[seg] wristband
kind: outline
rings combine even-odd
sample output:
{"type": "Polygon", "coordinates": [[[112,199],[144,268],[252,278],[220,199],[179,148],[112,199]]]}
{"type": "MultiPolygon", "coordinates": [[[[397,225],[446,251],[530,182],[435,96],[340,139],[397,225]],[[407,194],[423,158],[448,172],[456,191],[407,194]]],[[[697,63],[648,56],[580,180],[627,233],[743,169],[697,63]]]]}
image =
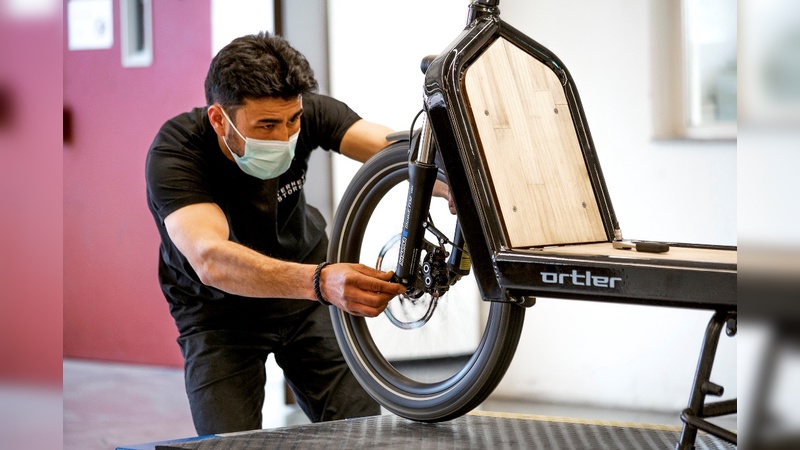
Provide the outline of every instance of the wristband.
{"type": "Polygon", "coordinates": [[[329,262],[322,262],[317,266],[314,274],[313,283],[314,290],[316,295],[316,299],[322,304],[330,307],[331,303],[324,299],[321,292],[320,284],[320,280],[321,272],[323,268],[330,264],[329,262]]]}

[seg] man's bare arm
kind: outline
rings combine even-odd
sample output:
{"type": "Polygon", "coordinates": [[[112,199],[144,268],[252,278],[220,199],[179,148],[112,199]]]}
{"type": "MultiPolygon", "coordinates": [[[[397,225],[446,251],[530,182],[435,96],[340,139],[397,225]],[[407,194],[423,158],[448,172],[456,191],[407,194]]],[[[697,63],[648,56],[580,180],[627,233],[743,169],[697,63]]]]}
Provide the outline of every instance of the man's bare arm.
{"type": "Polygon", "coordinates": [[[357,161],[364,162],[370,157],[389,144],[385,137],[393,132],[393,130],[383,125],[377,124],[361,119],[353,124],[344,135],[340,144],[340,153],[348,157],[357,161]]]}
{"type": "MultiPolygon", "coordinates": [[[[169,236],[197,273],[203,283],[233,294],[252,297],[291,298],[314,300],[313,279],[315,266],[279,260],[264,255],[228,239],[229,229],[224,213],[215,203],[201,203],[183,207],[166,217],[165,223],[169,236]]],[[[335,264],[327,267],[322,271],[321,286],[323,295],[328,301],[354,315],[374,316],[382,312],[389,300],[405,290],[400,285],[388,282],[392,273],[381,272],[359,264],[335,264]]]]}

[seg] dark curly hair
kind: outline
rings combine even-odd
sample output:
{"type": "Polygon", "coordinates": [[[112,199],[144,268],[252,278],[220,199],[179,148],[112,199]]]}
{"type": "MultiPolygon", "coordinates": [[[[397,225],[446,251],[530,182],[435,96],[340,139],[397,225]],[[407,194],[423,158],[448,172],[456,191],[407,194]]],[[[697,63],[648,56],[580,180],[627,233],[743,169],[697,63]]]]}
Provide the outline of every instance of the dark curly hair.
{"type": "Polygon", "coordinates": [[[225,109],[233,112],[244,103],[245,98],[256,98],[273,97],[287,99],[309,92],[315,92],[318,87],[314,74],[306,58],[291,46],[282,37],[262,32],[256,35],[248,35],[237,38],[218,52],[211,62],[205,82],[205,92],[207,105],[218,103],[225,109]]]}

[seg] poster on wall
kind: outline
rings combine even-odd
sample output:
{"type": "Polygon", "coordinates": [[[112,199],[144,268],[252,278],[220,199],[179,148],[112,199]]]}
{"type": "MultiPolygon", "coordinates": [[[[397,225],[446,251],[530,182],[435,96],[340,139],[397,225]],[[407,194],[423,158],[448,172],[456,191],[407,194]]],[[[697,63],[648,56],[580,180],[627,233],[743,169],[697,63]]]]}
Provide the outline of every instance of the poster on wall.
{"type": "Polygon", "coordinates": [[[69,0],[67,7],[68,50],[85,50],[108,49],[113,46],[113,9],[112,0],[69,0]]]}

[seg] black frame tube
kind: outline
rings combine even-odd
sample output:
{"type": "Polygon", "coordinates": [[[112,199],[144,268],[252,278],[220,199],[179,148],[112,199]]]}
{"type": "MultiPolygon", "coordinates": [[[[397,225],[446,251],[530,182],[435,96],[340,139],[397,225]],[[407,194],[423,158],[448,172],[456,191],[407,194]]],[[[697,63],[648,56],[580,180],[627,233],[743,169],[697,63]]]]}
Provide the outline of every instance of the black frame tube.
{"type": "Polygon", "coordinates": [[[705,335],[687,408],[681,414],[681,418],[684,423],[679,440],[676,446],[676,450],[686,450],[693,449],[698,430],[703,430],[735,445],[737,441],[737,435],[705,420],[706,417],[715,417],[721,415],[736,413],[736,402],[721,402],[709,405],[710,415],[706,413],[705,399],[707,395],[703,386],[710,382],[710,378],[721,332],[729,317],[733,317],[734,312],[721,310],[715,312],[708,324],[705,335]]]}

